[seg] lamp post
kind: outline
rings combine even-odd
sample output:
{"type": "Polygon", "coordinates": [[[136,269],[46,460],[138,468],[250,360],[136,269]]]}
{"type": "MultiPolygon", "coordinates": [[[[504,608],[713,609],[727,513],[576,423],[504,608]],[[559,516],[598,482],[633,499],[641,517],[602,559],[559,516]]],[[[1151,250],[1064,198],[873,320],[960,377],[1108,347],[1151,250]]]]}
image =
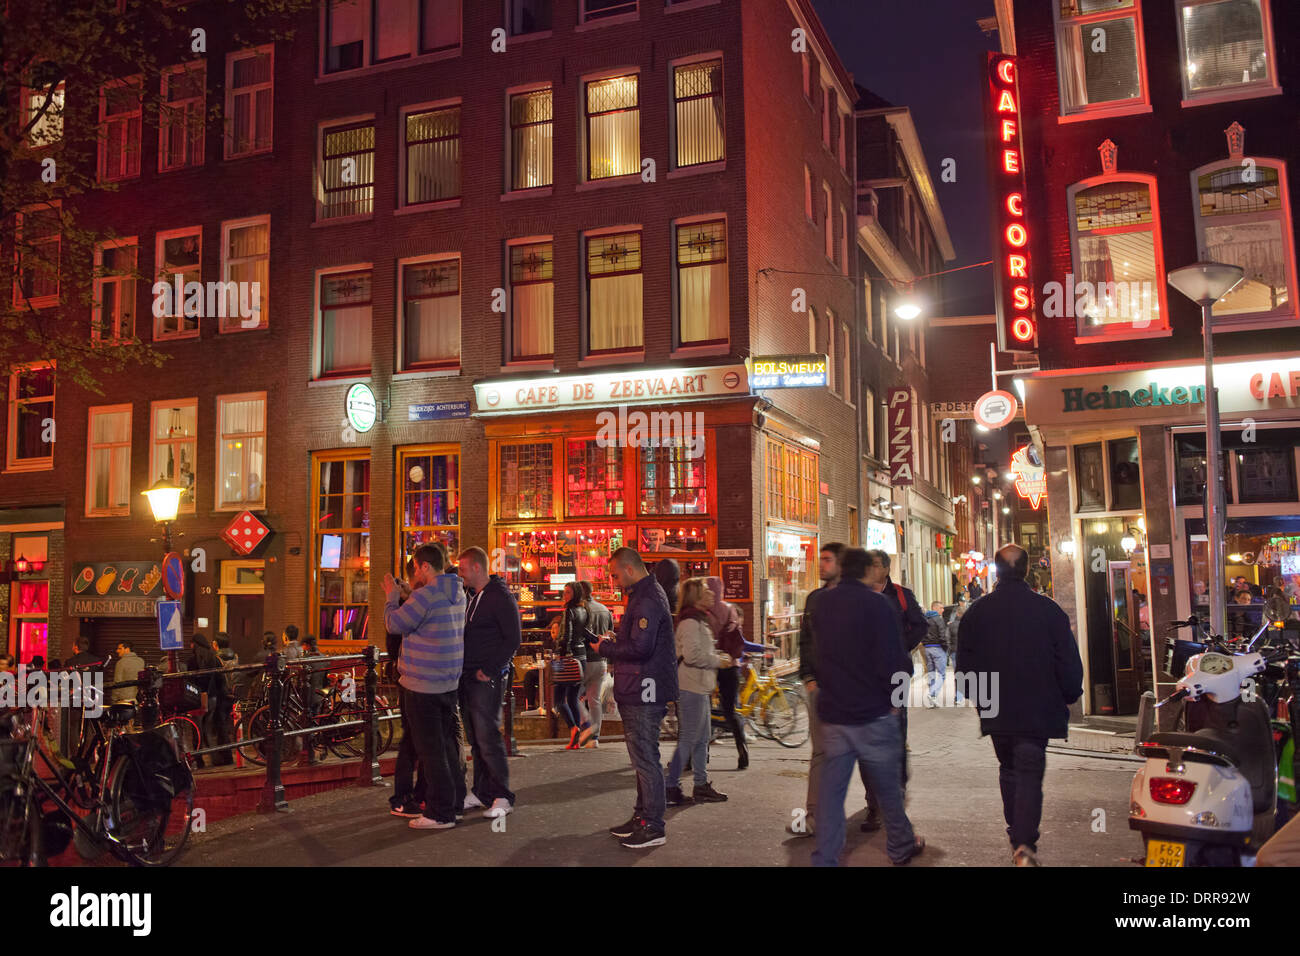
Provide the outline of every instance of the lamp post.
{"type": "MultiPolygon", "coordinates": [[[[154,485],[142,493],[147,499],[156,522],[162,524],[162,540],[164,555],[171,552],[170,525],[176,518],[178,512],[180,500],[185,490],[161,477],[154,485]]],[[[171,674],[178,671],[176,652],[172,650],[167,652],[171,674]]]]}
{"type": "Polygon", "coordinates": [[[1208,585],[1212,634],[1223,635],[1226,629],[1226,607],[1223,577],[1224,538],[1222,525],[1225,519],[1220,502],[1221,481],[1221,441],[1219,431],[1219,405],[1213,377],[1212,306],[1241,282],[1244,276],[1244,269],[1234,265],[1212,262],[1198,262],[1173,271],[1167,277],[1169,284],[1201,307],[1202,312],[1205,371],[1205,386],[1207,473],[1205,493],[1209,552],[1208,585]]]}

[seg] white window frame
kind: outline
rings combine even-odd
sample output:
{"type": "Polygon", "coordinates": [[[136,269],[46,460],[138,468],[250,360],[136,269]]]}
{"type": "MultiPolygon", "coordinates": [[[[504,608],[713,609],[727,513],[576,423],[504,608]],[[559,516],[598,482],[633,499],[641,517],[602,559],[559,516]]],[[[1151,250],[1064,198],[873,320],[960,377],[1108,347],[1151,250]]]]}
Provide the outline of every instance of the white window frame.
{"type": "Polygon", "coordinates": [[[1217,89],[1194,92],[1189,87],[1189,77],[1186,67],[1186,44],[1182,11],[1188,7],[1206,5],[1219,0],[1176,0],[1174,13],[1178,34],[1179,72],[1183,94],[1182,106],[1186,107],[1218,102],[1274,95],[1282,92],[1278,83],[1273,25],[1269,0],[1259,0],[1268,74],[1267,79],[1217,89]]]}
{"type": "Polygon", "coordinates": [[[670,166],[671,170],[688,170],[692,171],[713,170],[725,167],[727,156],[726,142],[727,132],[727,108],[725,92],[726,73],[725,60],[722,50],[718,50],[671,60],[668,67],[670,110],[669,137],[670,166]],[[678,134],[676,80],[676,72],[678,68],[715,61],[719,64],[720,76],[718,96],[722,104],[722,156],[714,160],[682,166],[678,164],[678,134]]]}
{"type": "Polygon", "coordinates": [[[206,115],[207,67],[206,58],[192,62],[164,68],[160,82],[159,135],[157,156],[158,172],[162,173],[203,166],[205,162],[206,146],[206,115]],[[166,102],[168,78],[185,73],[197,73],[202,75],[202,84],[203,93],[172,104],[166,102]],[[165,147],[169,130],[177,122],[185,128],[185,161],[164,165],[165,147]],[[197,143],[191,144],[189,133],[194,121],[192,112],[196,107],[200,118],[200,127],[197,143]],[[190,155],[192,145],[197,155],[190,155]]]}
{"type": "Polygon", "coordinates": [[[227,54],[225,68],[225,114],[224,159],[229,160],[269,153],[274,149],[274,105],[275,67],[274,44],[266,44],[241,50],[227,54]],[[252,119],[248,128],[255,131],[258,125],[256,112],[257,92],[264,89],[270,89],[271,117],[267,127],[271,132],[271,141],[261,147],[254,145],[241,152],[235,152],[234,113],[234,100],[237,95],[249,95],[252,119]],[[270,58],[269,68],[270,80],[265,82],[235,89],[233,85],[234,66],[237,60],[264,55],[270,58]]]}
{"type": "MultiPolygon", "coordinates": [[[[264,439],[264,459],[268,466],[265,471],[269,472],[269,464],[271,453],[270,443],[267,439],[267,393],[262,391],[217,395],[216,400],[215,446],[216,450],[214,497],[214,512],[231,512],[265,510],[267,475],[263,474],[260,488],[262,495],[259,502],[242,501],[226,505],[222,500],[222,446],[225,436],[222,430],[222,407],[225,402],[247,401],[260,399],[263,404],[263,417],[261,430],[257,432],[234,433],[242,437],[255,438],[260,437],[264,439]]],[[[246,473],[242,480],[247,481],[246,473]]]]}
{"type": "Polygon", "coordinates": [[[396,263],[397,293],[395,309],[396,323],[397,371],[425,375],[460,375],[464,360],[464,257],[460,251],[449,252],[398,259],[396,263]],[[406,266],[449,261],[457,261],[459,272],[458,283],[460,306],[458,313],[458,340],[460,344],[456,365],[410,367],[405,354],[405,302],[404,275],[406,266]]]}
{"type": "MultiPolygon", "coordinates": [[[[97,139],[97,181],[102,182],[119,182],[138,178],[143,168],[143,77],[138,74],[107,82],[101,86],[99,92],[99,127],[97,139]],[[136,167],[134,171],[112,176],[107,175],[108,150],[107,131],[110,124],[125,124],[129,131],[132,119],[137,121],[138,134],[135,140],[136,167]],[[107,114],[109,91],[132,87],[137,87],[138,93],[134,113],[117,113],[110,119],[107,114]]],[[[123,167],[129,165],[124,161],[131,155],[131,141],[124,137],[123,167]]]]}
{"type": "Polygon", "coordinates": [[[644,127],[641,122],[645,104],[642,95],[644,77],[640,66],[611,69],[581,76],[578,83],[579,111],[582,146],[581,166],[579,183],[583,185],[592,183],[607,184],[618,184],[640,181],[641,156],[638,160],[636,172],[594,179],[590,177],[591,161],[590,130],[591,115],[588,110],[587,85],[605,79],[631,76],[636,78],[637,84],[638,152],[642,152],[644,127]]]}
{"type": "Polygon", "coordinates": [[[130,516],[131,457],[133,418],[133,406],[129,403],[115,405],[91,406],[88,410],[86,457],[85,517],[130,516]],[[120,507],[96,508],[93,499],[93,483],[95,452],[107,448],[110,452],[110,488],[113,474],[111,450],[123,447],[128,448],[127,463],[127,505],[120,507]],[[126,442],[95,444],[93,439],[95,419],[97,415],[119,414],[126,412],[128,426],[127,430],[128,438],[126,442]]]}
{"type": "Polygon", "coordinates": [[[1142,12],[1142,0],[1134,0],[1131,7],[1061,18],[1059,0],[1048,0],[1053,10],[1055,59],[1060,107],[1059,122],[1128,115],[1151,112],[1150,88],[1147,70],[1142,12]],[[1135,49],[1140,87],[1140,96],[1129,100],[1106,101],[1072,108],[1068,107],[1061,66],[1061,40],[1071,28],[1078,26],[1086,43],[1091,43],[1091,28],[1096,24],[1132,17],[1134,24],[1135,49]]]}
{"type": "Polygon", "coordinates": [[[9,376],[6,439],[6,473],[11,473],[48,470],[53,469],[53,441],[48,443],[50,451],[49,455],[38,458],[29,458],[16,461],[17,413],[19,405],[44,401],[44,397],[23,398],[18,396],[18,382],[21,374],[45,368],[55,369],[54,391],[49,400],[51,404],[50,420],[54,420],[57,408],[57,369],[53,361],[27,363],[15,366],[9,376]]]}
{"type": "MultiPolygon", "coordinates": [[[[57,122],[58,135],[47,142],[36,143],[24,136],[23,145],[32,150],[42,150],[62,142],[64,137],[64,114],[66,110],[66,81],[61,81],[55,88],[54,95],[45,118],[47,122],[57,122]],[[51,120],[51,113],[57,111],[56,119],[51,120]]],[[[19,120],[22,126],[26,126],[35,112],[38,104],[34,102],[38,97],[43,99],[46,94],[46,89],[33,87],[24,83],[21,89],[19,120]]],[[[36,127],[27,133],[35,132],[36,127]]]]}
{"type": "MultiPolygon", "coordinates": [[[[218,333],[235,333],[268,329],[269,319],[270,255],[271,249],[270,214],[264,214],[240,219],[223,221],[221,226],[220,273],[222,283],[230,282],[229,273],[231,263],[227,254],[229,243],[229,234],[231,230],[257,224],[264,224],[267,229],[267,271],[268,281],[260,291],[261,321],[258,326],[245,328],[237,320],[232,326],[218,319],[218,333]]],[[[251,256],[248,261],[253,261],[251,256]]]]}
{"type": "Polygon", "coordinates": [[[1075,198],[1077,194],[1089,188],[1107,183],[1131,183],[1143,185],[1149,190],[1153,215],[1151,230],[1155,260],[1155,275],[1152,281],[1157,287],[1161,325],[1152,324],[1150,328],[1141,330],[1134,328],[1132,323],[1111,323],[1098,326],[1099,331],[1089,334],[1084,331],[1083,316],[1075,316],[1075,344],[1108,342],[1120,340],[1165,337],[1172,335],[1172,328],[1167,305],[1167,287],[1157,181],[1155,176],[1143,173],[1123,171],[1084,179],[1071,185],[1067,189],[1067,208],[1070,242],[1071,268],[1076,277],[1081,275],[1075,198]]]}
{"type": "MultiPolygon", "coordinates": [[[[375,361],[374,342],[374,329],[375,311],[374,306],[375,272],[373,262],[363,262],[339,266],[334,266],[315,270],[313,282],[312,365],[313,381],[334,382],[368,381],[373,374],[375,361]],[[327,276],[370,271],[372,287],[371,322],[372,351],[370,369],[366,371],[354,371],[328,372],[323,369],[323,315],[321,291],[323,279],[327,276]]],[[[400,314],[400,298],[397,302],[397,310],[400,314]]],[[[400,324],[402,318],[399,313],[397,319],[400,324]]]]}
{"type": "MultiPolygon", "coordinates": [[[[179,513],[194,514],[196,510],[198,483],[198,449],[199,445],[198,424],[198,397],[184,399],[155,401],[151,402],[149,441],[150,455],[147,482],[150,486],[159,478],[159,449],[176,445],[192,444],[194,448],[194,484],[189,504],[182,503],[178,506],[179,513]],[[195,435],[191,438],[174,438],[158,439],[157,434],[157,417],[160,411],[192,406],[195,413],[195,435]]],[[[178,474],[166,475],[167,480],[179,483],[178,474]]]]}
{"type": "Polygon", "coordinates": [[[138,236],[130,236],[95,243],[93,258],[94,266],[92,277],[92,314],[91,341],[100,344],[121,344],[134,338],[138,315],[134,312],[137,304],[136,274],[139,269],[139,249],[138,236]],[[118,284],[130,287],[132,308],[131,327],[124,336],[119,328],[118,334],[106,338],[103,334],[103,291],[106,286],[118,284]],[[110,249],[129,248],[135,249],[135,261],[132,266],[132,275],[115,274],[107,277],[103,274],[103,251],[110,249]]]}
{"type": "Polygon", "coordinates": [[[1231,224],[1258,221],[1262,219],[1277,219],[1281,225],[1284,257],[1287,265],[1288,301],[1285,306],[1271,311],[1234,316],[1214,316],[1213,331],[1230,331],[1292,324],[1300,315],[1296,297],[1297,266],[1290,198],[1287,179],[1288,171],[1285,160],[1261,156],[1249,157],[1257,166],[1274,168],[1278,174],[1280,207],[1277,211],[1206,218],[1202,217],[1198,179],[1203,175],[1225,168],[1239,168],[1246,162],[1246,158],[1221,160],[1206,164],[1192,171],[1190,175],[1197,248],[1202,261],[1206,261],[1205,232],[1207,224],[1231,224]]]}
{"type": "MultiPolygon", "coordinates": [[[[465,150],[464,130],[465,112],[462,99],[458,97],[401,107],[399,111],[398,136],[398,173],[399,177],[398,192],[400,203],[399,209],[403,211],[424,211],[432,209],[454,208],[460,205],[464,194],[465,150]],[[407,173],[409,144],[407,138],[407,119],[412,114],[440,111],[455,107],[461,110],[457,137],[460,141],[459,156],[460,189],[455,197],[412,204],[409,198],[407,173]]],[[[321,152],[323,148],[323,126],[318,149],[318,165],[321,160],[321,152]]],[[[367,119],[373,124],[377,118],[372,114],[367,117],[356,117],[357,122],[367,119]]],[[[376,165],[378,165],[378,130],[376,130],[376,165]]],[[[331,122],[330,127],[344,124],[331,122]]],[[[509,135],[509,127],[507,122],[507,138],[509,135]]],[[[510,103],[507,96],[507,110],[510,103]]]]}
{"type": "MultiPolygon", "coordinates": [[[[377,195],[375,179],[369,184],[371,210],[367,213],[326,216],[324,172],[325,168],[324,147],[327,133],[346,127],[358,127],[369,125],[374,133],[374,144],[372,164],[373,172],[377,178],[379,162],[379,133],[375,115],[371,113],[322,121],[317,124],[314,164],[314,193],[315,207],[313,224],[364,221],[373,218],[377,195]]],[[[405,200],[405,115],[403,113],[399,161],[402,171],[402,196],[405,200]]]]}
{"type": "MultiPolygon", "coordinates": [[[[170,239],[193,235],[198,238],[199,276],[193,280],[203,285],[202,274],[203,243],[202,226],[195,226],[157,232],[155,239],[155,282],[166,282],[171,288],[174,296],[176,270],[164,270],[163,264],[165,241],[170,239]]],[[[173,304],[177,306],[178,332],[163,332],[162,327],[163,316],[154,317],[153,336],[154,341],[163,341],[193,338],[199,337],[202,323],[202,309],[196,319],[196,325],[193,331],[181,331],[183,323],[184,297],[182,302],[173,304]]]]}
{"type": "Polygon", "coordinates": [[[12,293],[12,302],[15,307],[27,306],[36,309],[59,305],[61,301],[61,286],[62,272],[61,268],[62,238],[61,200],[53,200],[47,203],[29,205],[15,214],[14,281],[12,293]],[[22,243],[23,220],[26,213],[52,211],[59,217],[60,227],[57,240],[50,243],[58,246],[55,269],[56,291],[51,294],[26,298],[22,292],[22,280],[21,251],[19,247],[22,243]]]}
{"type": "Polygon", "coordinates": [[[460,0],[460,33],[455,45],[425,52],[420,47],[423,34],[423,0],[407,0],[413,31],[411,47],[408,52],[379,60],[375,59],[375,0],[355,0],[360,4],[363,22],[361,66],[327,72],[329,45],[327,37],[329,5],[327,0],[321,4],[318,22],[318,49],[317,78],[324,79],[358,74],[364,71],[410,65],[414,62],[460,55],[464,45],[465,13],[465,1],[460,0]]]}

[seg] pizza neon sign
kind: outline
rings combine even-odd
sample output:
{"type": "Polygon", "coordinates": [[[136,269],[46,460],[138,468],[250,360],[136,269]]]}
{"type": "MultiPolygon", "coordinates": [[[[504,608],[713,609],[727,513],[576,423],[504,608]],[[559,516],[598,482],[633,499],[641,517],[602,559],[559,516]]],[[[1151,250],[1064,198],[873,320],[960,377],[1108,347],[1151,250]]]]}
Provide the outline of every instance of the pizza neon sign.
{"type": "Polygon", "coordinates": [[[999,349],[1023,351],[1037,348],[1037,324],[1033,306],[1032,281],[1028,248],[1030,238],[1025,203],[1025,185],[1016,58],[991,52],[988,61],[989,78],[988,121],[995,195],[998,200],[994,239],[997,324],[999,349]]]}

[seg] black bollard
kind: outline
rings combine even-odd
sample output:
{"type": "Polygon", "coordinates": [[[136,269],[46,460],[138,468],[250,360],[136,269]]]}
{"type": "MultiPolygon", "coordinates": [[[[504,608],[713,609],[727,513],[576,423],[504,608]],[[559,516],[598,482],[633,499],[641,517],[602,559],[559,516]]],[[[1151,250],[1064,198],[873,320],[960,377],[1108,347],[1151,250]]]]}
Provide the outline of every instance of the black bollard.
{"type": "Polygon", "coordinates": [[[267,747],[267,774],[258,808],[259,812],[284,811],[290,810],[281,776],[281,766],[283,742],[282,709],[284,694],[284,677],[286,663],[281,654],[277,652],[267,656],[266,665],[270,681],[269,698],[269,718],[267,730],[268,743],[261,745],[267,747]]]}
{"type": "Polygon", "coordinates": [[[378,650],[375,645],[368,645],[361,651],[365,665],[363,710],[364,730],[364,750],[358,780],[358,786],[379,786],[383,784],[378,755],[378,718],[376,702],[378,678],[377,672],[378,650]]]}

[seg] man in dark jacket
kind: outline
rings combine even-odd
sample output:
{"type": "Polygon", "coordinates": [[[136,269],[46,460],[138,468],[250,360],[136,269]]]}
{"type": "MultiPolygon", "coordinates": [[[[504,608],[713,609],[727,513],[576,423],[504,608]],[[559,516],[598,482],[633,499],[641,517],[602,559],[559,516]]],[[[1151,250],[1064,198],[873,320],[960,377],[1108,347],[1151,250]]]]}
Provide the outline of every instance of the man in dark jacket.
{"type": "Polygon", "coordinates": [[[887,832],[887,851],[892,863],[905,864],[924,849],[924,841],[916,837],[905,811],[898,771],[904,742],[894,697],[900,682],[905,686],[912,668],[899,636],[898,619],[885,598],[865,585],[868,554],[860,548],[848,548],[843,554],[840,583],[819,600],[815,612],[818,670],[818,708],[824,752],[814,865],[835,866],[845,841],[844,803],[855,763],[865,765],[872,793],[876,796],[887,832]]]}
{"type": "Polygon", "coordinates": [[[614,675],[614,695],[622,721],[626,743],[637,778],[637,800],[631,820],[610,830],[626,847],[640,849],[666,843],[664,817],[666,802],[665,781],[659,754],[659,733],[668,702],[678,699],[676,654],[671,611],[663,588],[647,571],[639,554],[629,547],[618,548],[607,562],[613,579],[628,601],[616,635],[610,634],[590,645],[611,663],[614,675]]]}
{"type": "Polygon", "coordinates": [[[1082,664],[1067,615],[1053,600],[1034,593],[1026,583],[1028,552],[1011,543],[996,553],[997,584],[994,590],[969,606],[959,627],[956,669],[964,676],[975,675],[978,696],[968,683],[968,695],[978,699],[982,735],[991,735],[1000,766],[999,781],[1015,866],[1035,866],[1043,797],[1042,787],[1047,739],[1067,737],[1069,706],[1082,695],[1082,664]]]}
{"type": "Polygon", "coordinates": [[[461,553],[458,560],[458,575],[473,592],[466,609],[464,664],[459,686],[460,707],[473,758],[473,783],[469,793],[461,793],[465,786],[462,774],[458,794],[463,810],[486,806],[484,817],[503,816],[511,812],[516,798],[510,788],[506,753],[500,723],[510,664],[521,643],[521,619],[517,602],[499,575],[489,575],[489,557],[482,548],[471,547],[461,553]]]}
{"type": "MultiPolygon", "coordinates": [[[[227,677],[222,672],[197,676],[193,681],[206,696],[206,709],[201,721],[201,731],[206,746],[231,743],[231,736],[223,715],[230,705],[230,690],[227,677]]],[[[210,670],[224,667],[221,660],[213,650],[209,638],[201,633],[194,633],[191,638],[191,653],[185,667],[190,671],[210,670]]],[[[233,757],[228,750],[211,755],[214,766],[226,765],[233,762],[233,757]]],[[[196,758],[196,762],[202,767],[202,758],[196,758]]]]}
{"type": "Polygon", "coordinates": [[[681,572],[680,565],[674,559],[664,558],[655,562],[653,568],[653,575],[664,591],[670,610],[675,615],[678,609],[678,591],[681,579],[681,572]]]}

